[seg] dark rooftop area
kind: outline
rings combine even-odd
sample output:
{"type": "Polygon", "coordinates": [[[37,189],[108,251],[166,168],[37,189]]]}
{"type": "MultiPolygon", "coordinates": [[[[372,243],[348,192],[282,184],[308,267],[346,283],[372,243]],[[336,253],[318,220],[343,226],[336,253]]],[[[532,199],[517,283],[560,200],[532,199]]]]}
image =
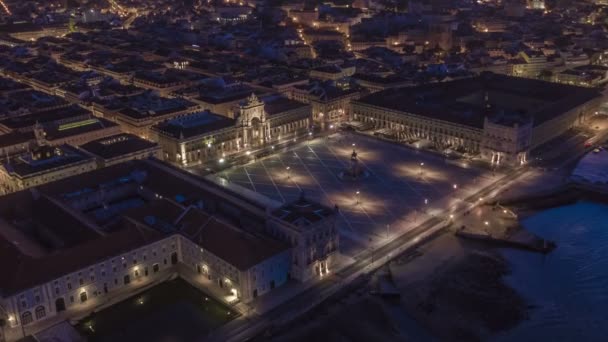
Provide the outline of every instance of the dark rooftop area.
{"type": "Polygon", "coordinates": [[[373,94],[354,102],[413,114],[475,127],[482,129],[486,115],[490,117],[502,113],[519,113],[533,119],[536,126],[564,112],[600,96],[599,90],[537,80],[486,73],[480,76],[447,82],[435,83],[420,86],[390,89],[373,94]],[[487,94],[489,109],[486,105],[484,98],[487,94]]]}
{"type": "Polygon", "coordinates": [[[276,95],[271,96],[267,96],[260,99],[264,102],[264,108],[265,112],[269,115],[273,115],[300,108],[309,106],[307,104],[276,95]]]}
{"type": "Polygon", "coordinates": [[[297,227],[307,227],[327,218],[335,214],[334,210],[315,202],[307,200],[302,193],[301,197],[297,200],[291,203],[286,204],[272,212],[272,215],[297,227]]]}
{"type": "Polygon", "coordinates": [[[109,159],[124,155],[149,149],[157,146],[157,144],[130,134],[119,134],[95,140],[80,146],[81,149],[94,155],[105,159],[109,159]]]}
{"type": "Polygon", "coordinates": [[[0,124],[12,130],[19,129],[23,129],[34,126],[37,123],[44,124],[48,122],[52,122],[85,115],[92,115],[89,111],[81,107],[74,105],[72,106],[54,109],[16,117],[11,117],[0,121],[0,124]]]}
{"type": "Polygon", "coordinates": [[[181,139],[193,137],[213,131],[234,126],[235,120],[212,113],[209,111],[200,112],[191,114],[181,117],[165,121],[155,126],[154,129],[164,134],[177,139],[181,139]]]}
{"type": "Polygon", "coordinates": [[[45,171],[56,168],[70,166],[85,162],[93,158],[69,145],[63,145],[54,147],[46,146],[41,147],[29,153],[25,153],[17,157],[12,158],[4,163],[3,167],[11,174],[20,177],[24,178],[36,173],[45,171]]]}

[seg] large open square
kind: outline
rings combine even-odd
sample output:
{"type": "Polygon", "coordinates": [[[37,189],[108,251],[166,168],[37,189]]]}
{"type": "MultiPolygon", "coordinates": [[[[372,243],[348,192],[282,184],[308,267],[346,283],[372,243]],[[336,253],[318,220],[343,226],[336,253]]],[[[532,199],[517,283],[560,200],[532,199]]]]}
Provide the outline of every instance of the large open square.
{"type": "Polygon", "coordinates": [[[457,199],[476,184],[486,183],[483,179],[491,177],[491,172],[469,166],[461,162],[446,161],[442,156],[410,149],[404,146],[357,134],[339,133],[327,138],[318,138],[302,144],[286,152],[281,152],[245,165],[235,167],[221,172],[220,176],[232,182],[282,202],[294,201],[303,192],[305,196],[331,207],[338,206],[340,214],[341,247],[342,253],[353,256],[368,246],[370,242],[379,242],[401,233],[446,203],[445,199],[449,196],[457,199]],[[366,178],[356,180],[339,178],[339,173],[350,167],[353,148],[357,151],[359,162],[368,173],[366,178]]]}

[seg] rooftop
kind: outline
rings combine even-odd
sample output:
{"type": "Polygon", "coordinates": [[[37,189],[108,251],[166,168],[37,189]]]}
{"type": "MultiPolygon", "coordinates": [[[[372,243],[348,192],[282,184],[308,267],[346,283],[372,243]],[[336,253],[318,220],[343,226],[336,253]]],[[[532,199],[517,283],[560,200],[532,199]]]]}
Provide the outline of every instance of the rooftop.
{"type": "Polygon", "coordinates": [[[292,110],[309,106],[309,105],[304,103],[289,99],[279,95],[274,95],[270,96],[261,97],[261,101],[264,102],[264,109],[267,115],[273,115],[283,113],[292,110]]]}
{"type": "Polygon", "coordinates": [[[184,207],[164,199],[155,201],[148,206],[135,209],[125,214],[130,218],[140,223],[166,234],[181,233],[206,250],[239,269],[245,271],[270,257],[288,249],[287,245],[264,237],[252,235],[214,217],[193,206],[184,207]]]}
{"type": "Polygon", "coordinates": [[[326,219],[335,214],[334,210],[315,202],[306,199],[303,193],[302,193],[299,199],[293,202],[286,204],[272,212],[272,216],[289,223],[301,229],[316,224],[316,223],[326,219]]]}
{"type": "Polygon", "coordinates": [[[154,148],[158,146],[157,144],[130,134],[125,133],[111,136],[95,140],[80,146],[81,149],[103,159],[109,159],[154,148]]]}
{"type": "Polygon", "coordinates": [[[62,145],[53,147],[47,146],[43,146],[31,152],[7,160],[2,166],[11,175],[21,178],[26,178],[38,173],[48,171],[52,169],[73,166],[92,160],[92,158],[69,145],[62,145]]]}
{"type": "Polygon", "coordinates": [[[371,105],[396,111],[405,112],[483,129],[484,117],[498,115],[518,113],[533,119],[534,125],[538,125],[562,113],[585,103],[601,95],[598,90],[523,78],[513,77],[489,73],[485,73],[480,76],[447,82],[435,83],[420,86],[390,89],[378,92],[354,102],[366,105],[371,105]]]}
{"type": "Polygon", "coordinates": [[[202,201],[242,199],[236,194],[232,194],[226,189],[222,190],[214,184],[182,172],[158,161],[131,161],[64,179],[0,197],[0,263],[6,274],[0,278],[0,293],[9,294],[50,281],[172,234],[182,234],[212,253],[240,269],[245,270],[273,255],[285,251],[290,247],[282,243],[242,231],[216,216],[211,216],[200,209],[202,201]],[[83,196],[89,200],[82,201],[83,196]]]}
{"type": "Polygon", "coordinates": [[[153,128],[156,130],[174,138],[179,139],[194,137],[210,132],[234,126],[235,120],[218,115],[208,111],[203,111],[172,119],[158,124],[153,128]]]}
{"type": "Polygon", "coordinates": [[[12,130],[22,129],[26,129],[33,126],[37,123],[43,124],[51,122],[55,122],[77,117],[81,116],[92,115],[89,111],[81,107],[74,105],[71,106],[53,109],[20,116],[7,118],[0,121],[0,125],[4,126],[12,130]]]}

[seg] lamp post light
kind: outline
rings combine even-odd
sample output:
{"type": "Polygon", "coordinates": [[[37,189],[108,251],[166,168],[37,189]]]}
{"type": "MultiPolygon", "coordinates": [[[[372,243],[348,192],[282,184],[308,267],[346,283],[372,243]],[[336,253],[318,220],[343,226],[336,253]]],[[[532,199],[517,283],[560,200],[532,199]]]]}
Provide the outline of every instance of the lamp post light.
{"type": "Polygon", "coordinates": [[[453,189],[456,190],[458,189],[458,185],[457,184],[453,184],[453,189]]]}
{"type": "Polygon", "coordinates": [[[424,162],[421,162],[419,165],[419,175],[422,176],[423,170],[424,162]]]}
{"type": "Polygon", "coordinates": [[[360,191],[356,191],[355,196],[356,194],[356,203],[357,205],[360,204],[360,191]]]}
{"type": "Polygon", "coordinates": [[[290,166],[287,166],[286,169],[287,174],[287,178],[290,179],[290,176],[291,170],[290,166]]]}

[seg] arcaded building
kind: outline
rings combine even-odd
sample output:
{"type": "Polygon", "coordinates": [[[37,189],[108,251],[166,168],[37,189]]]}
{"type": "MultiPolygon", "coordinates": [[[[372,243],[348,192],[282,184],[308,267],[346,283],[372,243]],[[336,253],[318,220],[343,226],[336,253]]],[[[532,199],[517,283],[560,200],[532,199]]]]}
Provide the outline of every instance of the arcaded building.
{"type": "Polygon", "coordinates": [[[210,179],[201,179],[163,162],[148,159],[130,161],[0,197],[0,262],[4,269],[0,282],[0,318],[7,322],[5,331],[20,332],[41,321],[81,317],[111,302],[118,302],[139,291],[177,276],[191,282],[207,284],[223,295],[223,299],[233,304],[239,301],[248,302],[281,286],[291,278],[306,280],[316,273],[319,277],[327,273],[338,250],[337,229],[333,226],[334,212],[313,202],[303,201],[285,205],[236,186],[221,185],[210,179]],[[285,238],[287,232],[298,238],[294,240],[285,238]]]}
{"type": "Polygon", "coordinates": [[[165,121],[152,128],[152,138],[158,142],[163,151],[165,160],[185,166],[211,160],[228,158],[234,154],[257,150],[306,136],[310,128],[311,110],[309,105],[276,95],[260,99],[253,94],[240,104],[235,119],[207,111],[200,112],[165,121]]]}
{"type": "Polygon", "coordinates": [[[526,162],[532,149],[559,136],[568,130],[584,123],[587,118],[595,112],[600,103],[601,95],[599,90],[488,73],[476,77],[449,82],[436,83],[414,87],[390,89],[373,94],[352,103],[352,119],[371,125],[395,140],[430,144],[439,151],[451,150],[478,157],[495,165],[507,164],[518,165],[526,162]]]}

